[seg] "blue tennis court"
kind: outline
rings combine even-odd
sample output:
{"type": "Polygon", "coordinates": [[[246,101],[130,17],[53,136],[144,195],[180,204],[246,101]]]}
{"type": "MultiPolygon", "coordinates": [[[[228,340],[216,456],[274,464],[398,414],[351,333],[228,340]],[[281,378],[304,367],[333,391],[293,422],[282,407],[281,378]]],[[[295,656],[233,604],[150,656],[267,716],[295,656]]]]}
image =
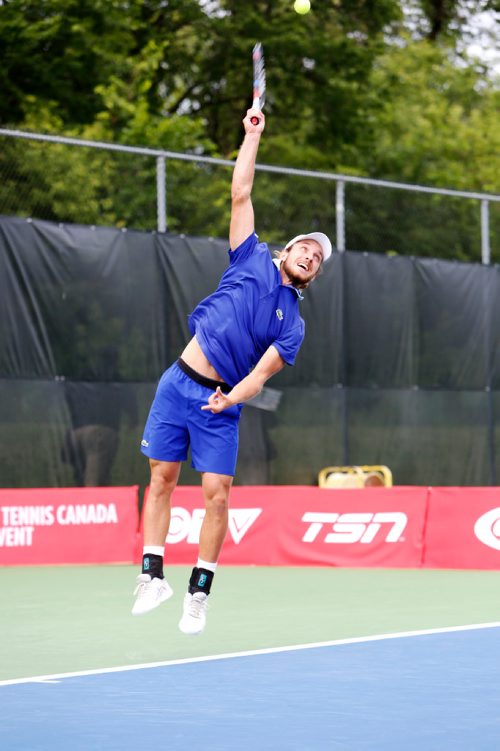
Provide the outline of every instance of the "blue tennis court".
{"type": "Polygon", "coordinates": [[[500,688],[498,678],[500,659],[500,622],[377,637],[340,640],[330,643],[181,660],[150,666],[115,668],[106,671],[7,681],[0,684],[1,711],[0,747],[9,751],[165,748],[179,750],[199,748],[217,751],[280,749],[384,750],[497,751],[500,746],[500,688]]]}

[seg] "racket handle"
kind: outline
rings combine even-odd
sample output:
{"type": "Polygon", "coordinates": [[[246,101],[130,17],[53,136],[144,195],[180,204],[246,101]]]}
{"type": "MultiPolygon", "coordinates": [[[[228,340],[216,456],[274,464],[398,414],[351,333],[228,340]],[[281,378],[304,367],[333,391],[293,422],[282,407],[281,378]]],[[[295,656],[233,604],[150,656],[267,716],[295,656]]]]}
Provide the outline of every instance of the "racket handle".
{"type": "MultiPolygon", "coordinates": [[[[260,97],[257,92],[258,90],[254,89],[254,95],[252,104],[252,108],[256,109],[260,109],[260,97]]],[[[260,120],[257,116],[252,116],[250,119],[251,123],[255,126],[259,124],[260,120]]]]}

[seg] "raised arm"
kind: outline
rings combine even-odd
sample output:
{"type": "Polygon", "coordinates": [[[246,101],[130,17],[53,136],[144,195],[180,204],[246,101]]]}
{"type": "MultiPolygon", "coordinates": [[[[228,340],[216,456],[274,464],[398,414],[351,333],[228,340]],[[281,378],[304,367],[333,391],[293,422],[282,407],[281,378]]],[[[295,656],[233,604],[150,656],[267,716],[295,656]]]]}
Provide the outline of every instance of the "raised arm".
{"type": "Polygon", "coordinates": [[[233,173],[231,199],[232,197],[230,229],[229,236],[231,250],[235,250],[254,230],[254,214],[251,195],[253,185],[256,159],[261,135],[264,129],[265,123],[264,115],[260,110],[251,107],[248,111],[243,121],[245,136],[239,151],[233,173]],[[251,118],[254,114],[260,119],[257,125],[252,125],[251,118]]]}

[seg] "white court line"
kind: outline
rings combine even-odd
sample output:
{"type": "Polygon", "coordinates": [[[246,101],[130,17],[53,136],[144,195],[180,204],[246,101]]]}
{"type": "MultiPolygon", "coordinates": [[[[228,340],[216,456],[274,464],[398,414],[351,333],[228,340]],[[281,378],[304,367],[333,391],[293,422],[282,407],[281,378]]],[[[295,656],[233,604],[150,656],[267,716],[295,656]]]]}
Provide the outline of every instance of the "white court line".
{"type": "Polygon", "coordinates": [[[29,677],[0,681],[0,687],[4,686],[27,683],[57,683],[60,679],[113,673],[147,669],[236,658],[272,654],[318,648],[339,646],[402,638],[494,628],[500,628],[500,622],[494,622],[411,631],[341,639],[336,640],[253,650],[172,660],[115,667],[29,677]]]}

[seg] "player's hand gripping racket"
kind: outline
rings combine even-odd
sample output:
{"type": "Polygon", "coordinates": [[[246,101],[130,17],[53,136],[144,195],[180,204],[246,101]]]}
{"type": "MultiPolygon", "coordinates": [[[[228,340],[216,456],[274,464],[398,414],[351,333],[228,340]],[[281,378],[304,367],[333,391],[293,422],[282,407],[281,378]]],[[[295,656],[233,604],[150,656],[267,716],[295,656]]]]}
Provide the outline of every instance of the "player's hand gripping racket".
{"type": "MultiPolygon", "coordinates": [[[[253,107],[262,110],[265,102],[266,81],[265,72],[265,67],[262,44],[258,43],[254,45],[252,57],[253,61],[253,107]]],[[[259,118],[255,116],[251,116],[251,122],[254,126],[259,124],[259,118]]]]}

